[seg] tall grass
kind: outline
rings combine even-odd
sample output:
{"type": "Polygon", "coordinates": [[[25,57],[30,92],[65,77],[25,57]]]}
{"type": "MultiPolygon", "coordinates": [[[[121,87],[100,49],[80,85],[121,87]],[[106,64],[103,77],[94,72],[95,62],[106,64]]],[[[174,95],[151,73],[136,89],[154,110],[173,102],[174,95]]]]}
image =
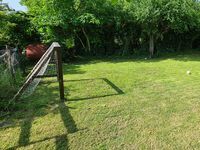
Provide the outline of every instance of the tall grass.
{"type": "Polygon", "coordinates": [[[5,70],[5,67],[1,65],[0,68],[0,111],[4,110],[6,110],[4,109],[8,107],[9,100],[10,101],[19,88],[19,85],[20,87],[22,80],[23,82],[23,78],[20,72],[21,71],[17,71],[15,75],[15,78],[13,78],[9,72],[10,71],[5,70]]]}

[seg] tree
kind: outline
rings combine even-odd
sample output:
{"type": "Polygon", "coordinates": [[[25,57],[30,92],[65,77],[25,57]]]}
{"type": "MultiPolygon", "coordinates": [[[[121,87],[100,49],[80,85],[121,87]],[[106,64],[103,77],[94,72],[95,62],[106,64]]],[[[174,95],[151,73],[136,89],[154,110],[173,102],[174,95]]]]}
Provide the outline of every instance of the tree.
{"type": "Polygon", "coordinates": [[[77,0],[71,1],[57,0],[59,1],[51,0],[43,0],[37,1],[25,0],[21,2],[23,2],[28,8],[31,15],[35,16],[32,21],[37,27],[43,38],[43,41],[47,43],[54,41],[58,41],[67,47],[74,44],[68,44],[73,42],[76,36],[84,48],[86,52],[91,52],[91,39],[89,35],[90,32],[86,28],[91,28],[95,26],[100,26],[102,19],[98,16],[99,8],[105,4],[105,1],[101,0],[97,1],[90,0],[86,1],[77,0]],[[83,34],[84,38],[79,34],[83,34]]]}
{"type": "Polygon", "coordinates": [[[23,12],[17,12],[10,9],[7,5],[4,5],[0,7],[1,8],[0,13],[0,25],[1,23],[0,30],[0,45],[1,45],[20,46],[21,48],[27,45],[28,43],[33,42],[39,40],[38,34],[37,33],[34,27],[31,23],[31,16],[23,12]]]}
{"type": "MultiPolygon", "coordinates": [[[[89,0],[85,1],[81,0],[33,0],[22,0],[22,3],[28,7],[28,13],[32,16],[31,21],[36,27],[42,38],[43,42],[48,43],[54,41],[59,41],[68,51],[72,49],[84,50],[86,54],[94,54],[99,50],[104,51],[104,55],[117,53],[121,55],[128,55],[141,45],[145,45],[148,38],[150,57],[153,57],[155,50],[155,46],[159,40],[166,40],[165,35],[171,32],[180,39],[181,35],[189,35],[199,30],[200,23],[199,6],[199,1],[195,0],[119,0],[89,0]]],[[[193,42],[199,35],[190,37],[193,42]]]]}
{"type": "Polygon", "coordinates": [[[159,38],[163,38],[163,34],[169,30],[169,29],[173,29],[177,32],[183,32],[187,31],[191,28],[196,25],[197,21],[197,12],[198,8],[196,8],[198,2],[193,0],[169,0],[171,1],[165,0],[135,0],[132,4],[132,8],[133,8],[135,12],[134,14],[137,20],[141,25],[144,33],[148,35],[149,39],[149,48],[150,56],[151,58],[154,54],[155,48],[155,44],[158,39],[159,38]]]}

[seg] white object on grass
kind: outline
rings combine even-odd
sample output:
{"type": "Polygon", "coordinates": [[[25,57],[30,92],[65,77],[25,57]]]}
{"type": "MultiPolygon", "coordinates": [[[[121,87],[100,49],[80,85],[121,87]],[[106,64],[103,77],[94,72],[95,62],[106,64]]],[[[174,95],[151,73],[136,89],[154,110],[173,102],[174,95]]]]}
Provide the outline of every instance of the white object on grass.
{"type": "Polygon", "coordinates": [[[191,75],[191,71],[187,71],[187,75],[191,75]]]}

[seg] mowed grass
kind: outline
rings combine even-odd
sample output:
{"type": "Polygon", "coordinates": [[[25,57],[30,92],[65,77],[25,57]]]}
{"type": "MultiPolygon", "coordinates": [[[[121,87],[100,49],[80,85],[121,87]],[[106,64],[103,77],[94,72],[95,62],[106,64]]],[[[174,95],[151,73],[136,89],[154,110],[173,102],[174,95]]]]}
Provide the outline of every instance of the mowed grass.
{"type": "Polygon", "coordinates": [[[3,124],[0,130],[0,149],[70,149],[74,150],[105,149],[183,149],[200,149],[200,54],[189,54],[168,58],[164,58],[149,60],[139,59],[119,59],[95,60],[81,63],[64,65],[65,93],[67,100],[65,103],[60,103],[59,98],[58,85],[55,79],[49,79],[42,82],[32,96],[24,100],[18,106],[20,110],[10,117],[3,120],[3,124]],[[185,74],[189,69],[192,74],[190,75],[185,74]]]}

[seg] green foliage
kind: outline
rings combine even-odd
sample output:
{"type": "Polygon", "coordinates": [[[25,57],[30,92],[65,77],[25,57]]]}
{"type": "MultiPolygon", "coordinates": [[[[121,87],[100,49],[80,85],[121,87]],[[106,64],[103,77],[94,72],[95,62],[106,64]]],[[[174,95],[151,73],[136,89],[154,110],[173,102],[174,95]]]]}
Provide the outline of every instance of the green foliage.
{"type": "Polygon", "coordinates": [[[17,92],[23,80],[23,78],[20,71],[18,69],[15,75],[15,79],[13,79],[13,78],[9,72],[10,71],[5,70],[5,66],[4,68],[1,64],[0,69],[0,73],[1,71],[0,76],[0,113],[3,110],[7,109],[10,108],[8,109],[14,108],[14,106],[10,106],[8,107],[9,102],[14,96],[17,92]]]}
{"type": "Polygon", "coordinates": [[[34,26],[31,24],[30,19],[31,21],[31,16],[23,12],[16,12],[12,11],[10,12],[4,11],[0,11],[0,17],[2,18],[0,22],[1,22],[2,26],[0,26],[0,44],[3,45],[18,46],[22,48],[26,46],[27,44],[33,42],[41,40],[37,37],[40,37],[38,36],[34,26]]]}
{"type": "Polygon", "coordinates": [[[74,39],[73,37],[66,39],[66,43],[65,44],[68,49],[73,48],[75,46],[74,39]]]}
{"type": "Polygon", "coordinates": [[[95,14],[85,13],[83,14],[77,18],[77,19],[76,23],[83,24],[83,25],[87,23],[92,24],[98,24],[96,25],[100,24],[100,21],[93,15],[95,14]]]}
{"type": "Polygon", "coordinates": [[[150,35],[154,38],[154,42],[156,45],[163,40],[167,40],[168,34],[172,32],[176,37],[183,33],[197,31],[199,35],[200,23],[200,5],[198,1],[190,0],[170,0],[172,1],[163,0],[90,0],[85,1],[79,0],[66,1],[62,0],[54,1],[56,0],[38,0],[34,1],[30,0],[21,0],[28,8],[30,14],[34,17],[30,20],[37,28],[41,35],[44,42],[48,43],[54,41],[60,41],[67,48],[73,48],[68,40],[69,47],[66,44],[66,39],[70,39],[73,37],[74,44],[74,48],[78,49],[78,54],[82,50],[88,53],[99,53],[99,49],[104,49],[105,53],[111,54],[119,52],[120,55],[134,53],[134,49],[138,49],[146,45],[150,35]],[[121,44],[114,42],[116,38],[121,44]]]}
{"type": "MultiPolygon", "coordinates": [[[[33,17],[30,17],[31,22],[40,34],[42,42],[49,43],[56,41],[60,41],[66,49],[71,48],[77,49],[77,54],[82,54],[84,50],[87,54],[91,53],[95,55],[96,54],[104,53],[105,55],[109,54],[113,54],[128,55],[136,52],[134,49],[146,48],[151,36],[151,45],[157,47],[165,41],[167,42],[171,41],[171,37],[176,36],[177,41],[172,44],[175,45],[172,49],[177,49],[176,45],[181,45],[177,47],[183,47],[181,43],[188,43],[189,47],[194,44],[194,39],[200,35],[200,2],[193,0],[113,0],[89,0],[85,1],[79,0],[33,0],[22,0],[22,3],[28,7],[28,13],[33,17]],[[69,40],[73,37],[74,44],[71,44],[68,40],[69,47],[66,44],[66,39],[69,40]],[[187,39],[183,39],[183,35],[187,36],[187,39]],[[113,41],[118,38],[119,43],[113,41]]],[[[11,28],[15,27],[16,22],[11,22],[10,27],[11,28]]]]}

